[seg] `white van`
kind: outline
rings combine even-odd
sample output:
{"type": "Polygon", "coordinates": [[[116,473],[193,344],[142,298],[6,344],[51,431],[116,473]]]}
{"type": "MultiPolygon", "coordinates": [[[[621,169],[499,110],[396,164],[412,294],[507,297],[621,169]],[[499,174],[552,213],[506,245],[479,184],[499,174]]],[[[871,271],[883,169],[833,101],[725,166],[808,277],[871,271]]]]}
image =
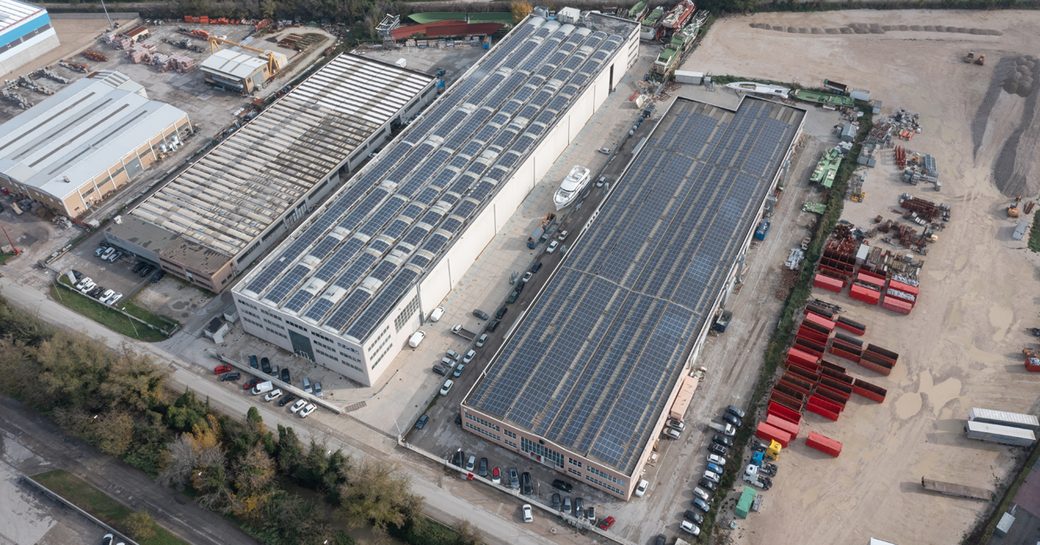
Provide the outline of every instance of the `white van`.
{"type": "Polygon", "coordinates": [[[431,313],[429,317],[429,322],[438,322],[445,312],[443,307],[436,307],[431,313]]]}
{"type": "Polygon", "coordinates": [[[272,381],[265,381],[260,383],[253,387],[251,391],[253,395],[257,395],[269,392],[274,388],[272,381]]]}
{"type": "Polygon", "coordinates": [[[409,338],[408,341],[408,345],[413,349],[418,347],[425,338],[425,332],[421,330],[414,332],[409,338]]]}

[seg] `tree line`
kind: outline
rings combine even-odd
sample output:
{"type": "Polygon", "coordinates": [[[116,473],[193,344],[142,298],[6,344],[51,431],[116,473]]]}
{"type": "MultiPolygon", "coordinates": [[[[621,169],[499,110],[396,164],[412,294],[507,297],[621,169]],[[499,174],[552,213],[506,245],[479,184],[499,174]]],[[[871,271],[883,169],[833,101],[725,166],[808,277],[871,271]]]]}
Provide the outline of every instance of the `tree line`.
{"type": "Polygon", "coordinates": [[[410,491],[409,482],[392,464],[352,458],[315,441],[303,442],[291,427],[267,428],[255,406],[250,408],[243,421],[217,412],[190,390],[171,392],[166,372],[150,360],[127,349],[115,352],[99,342],[74,332],[52,328],[0,298],[0,392],[17,399],[53,420],[65,431],[154,476],[160,483],[190,493],[202,507],[224,514],[265,545],[332,543],[338,545],[355,543],[343,528],[371,525],[378,534],[390,534],[417,545],[475,545],[481,540],[469,524],[452,530],[426,519],[421,513],[422,499],[410,491]]]}

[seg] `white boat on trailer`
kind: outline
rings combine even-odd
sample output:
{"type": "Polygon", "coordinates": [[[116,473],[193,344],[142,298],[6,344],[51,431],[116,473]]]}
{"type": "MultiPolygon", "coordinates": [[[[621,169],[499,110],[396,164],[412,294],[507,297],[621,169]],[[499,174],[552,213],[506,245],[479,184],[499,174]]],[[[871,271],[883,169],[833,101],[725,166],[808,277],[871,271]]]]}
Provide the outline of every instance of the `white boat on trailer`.
{"type": "Polygon", "coordinates": [[[557,210],[561,210],[571,204],[577,197],[580,192],[587,186],[590,179],[590,171],[585,167],[576,164],[571,170],[567,177],[563,181],[554,196],[554,203],[557,210]]]}

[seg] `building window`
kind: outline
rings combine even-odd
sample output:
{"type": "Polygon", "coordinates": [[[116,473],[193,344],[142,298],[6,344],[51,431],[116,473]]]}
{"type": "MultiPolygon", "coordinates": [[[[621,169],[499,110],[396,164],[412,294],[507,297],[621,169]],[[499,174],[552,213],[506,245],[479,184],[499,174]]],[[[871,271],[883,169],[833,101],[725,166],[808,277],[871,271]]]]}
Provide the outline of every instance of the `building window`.
{"type": "Polygon", "coordinates": [[[411,317],[413,317],[419,309],[420,303],[418,294],[416,295],[399,314],[395,319],[395,329],[398,333],[411,317]]]}
{"type": "Polygon", "coordinates": [[[539,456],[544,460],[552,461],[554,465],[561,468],[564,466],[562,454],[550,449],[544,445],[534,442],[522,437],[521,440],[521,449],[525,452],[539,456]]]}
{"type": "Polygon", "coordinates": [[[478,423],[488,428],[494,429],[496,431],[500,431],[499,425],[491,422],[483,418],[474,415],[470,413],[467,413],[466,416],[467,419],[478,423]]]}
{"type": "Polygon", "coordinates": [[[582,467],[582,461],[571,458],[568,458],[568,463],[572,465],[574,465],[578,467],[582,467]]]}
{"type": "Polygon", "coordinates": [[[512,432],[512,431],[507,429],[507,430],[504,431],[505,435],[513,439],[516,439],[517,437],[516,433],[512,432]]]}

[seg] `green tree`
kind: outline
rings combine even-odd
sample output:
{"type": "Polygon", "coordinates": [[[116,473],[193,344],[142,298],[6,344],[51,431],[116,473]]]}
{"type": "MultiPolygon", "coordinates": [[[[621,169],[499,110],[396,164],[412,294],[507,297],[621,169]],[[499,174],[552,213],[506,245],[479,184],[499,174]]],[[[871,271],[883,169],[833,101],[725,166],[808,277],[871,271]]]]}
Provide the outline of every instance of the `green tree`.
{"type": "Polygon", "coordinates": [[[140,511],[135,511],[128,516],[124,521],[123,526],[126,532],[137,541],[146,541],[155,537],[156,533],[156,523],[150,514],[140,511]]]}
{"type": "Polygon", "coordinates": [[[532,12],[533,8],[531,4],[525,0],[513,0],[510,4],[510,10],[513,17],[514,23],[518,23],[526,17],[532,12]]]}
{"type": "Polygon", "coordinates": [[[292,428],[279,425],[277,430],[278,432],[277,449],[276,454],[279,470],[282,474],[293,475],[297,472],[301,464],[303,456],[303,449],[302,444],[295,432],[292,428]]]}
{"type": "Polygon", "coordinates": [[[458,545],[481,545],[483,541],[479,532],[469,521],[462,519],[455,527],[458,537],[456,543],[458,545]]]}
{"type": "Polygon", "coordinates": [[[421,506],[421,498],[410,492],[407,480],[397,474],[395,465],[383,462],[366,462],[351,468],[347,483],[343,485],[340,494],[342,501],[341,511],[349,525],[357,527],[370,523],[377,532],[386,533],[389,527],[400,527],[419,514],[421,506]]]}

